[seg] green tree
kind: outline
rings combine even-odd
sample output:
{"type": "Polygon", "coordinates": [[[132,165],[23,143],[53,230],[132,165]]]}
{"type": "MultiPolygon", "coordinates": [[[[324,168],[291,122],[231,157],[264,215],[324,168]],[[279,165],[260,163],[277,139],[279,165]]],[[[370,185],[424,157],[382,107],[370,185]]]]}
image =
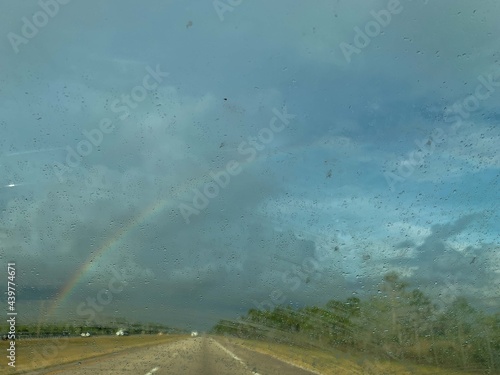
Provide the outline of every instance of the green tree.
{"type": "Polygon", "coordinates": [[[432,333],[432,324],[433,306],[431,300],[424,293],[417,289],[408,294],[408,304],[409,310],[406,319],[408,323],[407,327],[407,336],[413,336],[413,341],[416,347],[417,355],[417,360],[421,360],[422,354],[421,336],[426,335],[430,336],[432,333]]]}

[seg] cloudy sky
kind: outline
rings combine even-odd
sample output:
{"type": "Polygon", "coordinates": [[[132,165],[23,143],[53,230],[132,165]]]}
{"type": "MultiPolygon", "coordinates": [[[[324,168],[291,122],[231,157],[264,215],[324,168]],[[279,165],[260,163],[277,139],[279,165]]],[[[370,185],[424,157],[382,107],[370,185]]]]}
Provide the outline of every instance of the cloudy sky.
{"type": "Polygon", "coordinates": [[[498,308],[499,259],[500,81],[498,1],[435,0],[368,1],[322,0],[314,3],[296,0],[213,1],[45,1],[3,2],[0,18],[0,263],[16,262],[18,290],[18,310],[27,320],[80,319],[103,321],[113,316],[180,326],[208,328],[220,318],[236,318],[252,307],[266,307],[280,302],[293,304],[316,303],[376,290],[385,272],[396,269],[414,286],[440,296],[444,304],[461,293],[486,308],[498,308]]]}

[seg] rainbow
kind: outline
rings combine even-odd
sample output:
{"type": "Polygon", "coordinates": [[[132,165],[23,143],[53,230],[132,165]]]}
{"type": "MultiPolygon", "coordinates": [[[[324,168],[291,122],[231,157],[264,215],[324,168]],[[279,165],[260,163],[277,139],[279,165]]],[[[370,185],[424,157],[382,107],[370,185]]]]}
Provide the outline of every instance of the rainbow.
{"type": "MultiPolygon", "coordinates": [[[[127,238],[127,234],[131,232],[140,225],[165,209],[165,207],[177,201],[166,199],[161,199],[153,203],[144,209],[140,214],[133,218],[110,238],[103,243],[94,253],[93,251],[80,268],[76,271],[74,275],[57,294],[46,314],[46,319],[53,316],[57,309],[62,306],[68,299],[77,286],[93,268],[94,269],[99,264],[99,260],[106,254],[117,248],[127,238]]],[[[185,191],[187,186],[202,186],[207,181],[207,177],[195,179],[177,187],[176,192],[185,191]]],[[[240,162],[241,166],[249,162],[240,162]]]]}
{"type": "Polygon", "coordinates": [[[70,297],[73,291],[80,282],[85,276],[87,274],[99,264],[98,260],[111,250],[116,249],[133,229],[163,210],[172,200],[163,199],[153,203],[144,210],[138,215],[132,219],[125,225],[88,257],[81,267],[76,271],[74,275],[59,292],[49,308],[46,316],[48,317],[53,316],[58,307],[62,306],[66,300],[70,297]]]}
{"type": "MultiPolygon", "coordinates": [[[[118,247],[127,236],[127,234],[131,232],[140,225],[162,211],[170,204],[174,203],[174,200],[168,199],[162,199],[152,203],[147,207],[138,215],[132,219],[88,257],[81,267],[76,271],[74,275],[57,294],[49,308],[45,317],[46,319],[53,316],[57,309],[63,306],[77,286],[85,277],[87,274],[99,264],[99,260],[107,253],[118,247]]],[[[178,187],[175,192],[185,191],[188,186],[196,186],[200,187],[210,179],[206,176],[190,181],[178,187]]],[[[238,161],[241,167],[257,162],[261,159],[258,157],[253,160],[242,160],[238,161]]],[[[286,150],[280,153],[286,154],[286,150]]],[[[299,147],[303,149],[308,147],[299,147]]],[[[220,169],[217,173],[224,169],[220,169]]]]}

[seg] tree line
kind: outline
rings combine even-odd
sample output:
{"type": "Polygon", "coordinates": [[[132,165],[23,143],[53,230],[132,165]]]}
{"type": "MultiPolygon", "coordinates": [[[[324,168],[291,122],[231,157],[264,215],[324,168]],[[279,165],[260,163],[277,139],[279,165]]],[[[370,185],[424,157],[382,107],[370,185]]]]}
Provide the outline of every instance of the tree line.
{"type": "Polygon", "coordinates": [[[350,297],[343,301],[332,299],[323,306],[309,306],[298,308],[287,306],[278,306],[271,310],[250,309],[245,316],[236,321],[221,320],[212,329],[212,333],[246,338],[272,340],[277,342],[315,347],[340,349],[348,353],[358,352],[364,354],[369,353],[382,358],[467,370],[483,370],[491,373],[500,371],[500,311],[488,314],[470,305],[466,298],[458,296],[449,305],[442,309],[418,288],[409,290],[409,284],[400,278],[397,273],[392,272],[385,275],[377,293],[363,300],[356,297],[350,297]]]}

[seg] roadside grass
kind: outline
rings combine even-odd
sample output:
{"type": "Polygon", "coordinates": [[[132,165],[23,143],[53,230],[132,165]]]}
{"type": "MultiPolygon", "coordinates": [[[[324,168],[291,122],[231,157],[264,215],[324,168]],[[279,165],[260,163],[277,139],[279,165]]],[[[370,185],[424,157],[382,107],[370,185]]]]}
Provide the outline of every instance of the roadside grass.
{"type": "Polygon", "coordinates": [[[326,349],[314,348],[307,348],[291,345],[255,340],[247,340],[235,338],[224,338],[218,337],[223,343],[225,339],[232,343],[265,354],[270,355],[303,368],[312,370],[325,375],[444,375],[471,375],[484,374],[483,370],[479,372],[462,371],[454,369],[449,369],[426,365],[421,365],[387,360],[378,358],[374,355],[350,354],[331,348],[326,349]]]}
{"type": "MultiPolygon", "coordinates": [[[[103,336],[54,338],[38,339],[24,339],[16,341],[16,365],[15,369],[7,365],[8,361],[6,357],[1,364],[2,369],[6,368],[11,370],[4,372],[10,374],[20,374],[35,370],[40,370],[44,368],[68,363],[134,348],[150,346],[178,341],[187,338],[187,335],[132,335],[130,336],[103,336]]],[[[9,348],[8,341],[3,341],[0,346],[4,353],[9,348]]]]}

